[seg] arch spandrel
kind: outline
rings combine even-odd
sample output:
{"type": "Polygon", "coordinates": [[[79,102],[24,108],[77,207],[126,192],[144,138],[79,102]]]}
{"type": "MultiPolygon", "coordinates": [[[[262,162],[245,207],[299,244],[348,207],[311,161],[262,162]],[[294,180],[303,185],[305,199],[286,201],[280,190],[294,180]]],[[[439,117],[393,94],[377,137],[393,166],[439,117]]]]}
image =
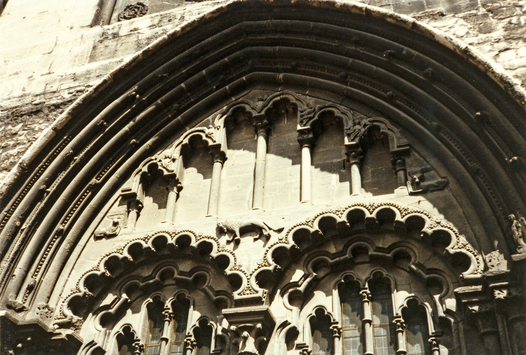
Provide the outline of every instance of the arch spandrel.
{"type": "MultiPolygon", "coordinates": [[[[134,281],[142,291],[159,286],[153,271],[165,259],[189,257],[199,259],[202,264],[179,278],[200,284],[205,273],[215,271],[225,285],[201,286],[211,298],[225,298],[221,308],[228,324],[242,327],[220,336],[245,338],[242,348],[251,349],[250,337],[271,337],[274,325],[266,304],[283,296],[271,287],[277,279],[297,297],[315,290],[322,274],[339,279],[336,271],[345,268],[366,286],[365,264],[370,263],[388,277],[391,269],[419,280],[421,287],[447,290],[420,299],[417,292],[403,291],[426,305],[427,313],[456,320],[463,305],[479,310],[480,295],[490,303],[494,295],[512,295],[503,284],[521,287],[515,274],[523,258],[524,204],[524,94],[513,83],[473,52],[416,21],[364,5],[327,2],[246,2],[237,0],[161,38],[78,100],[47,132],[10,175],[0,217],[0,289],[3,308],[26,322],[39,320],[66,333],[75,333],[93,311],[77,309],[84,299],[95,299],[119,269],[144,272],[153,277],[134,281]],[[393,191],[374,194],[355,181],[362,178],[364,157],[373,153],[390,163],[370,176],[392,179],[393,191]],[[253,317],[272,326],[262,332],[255,324],[243,329],[243,317],[253,317]],[[325,185],[331,196],[322,200],[310,190],[325,185]],[[327,147],[341,149],[330,154],[320,148],[322,134],[327,147]],[[236,194],[237,181],[250,181],[236,194]],[[229,146],[232,131],[237,132],[236,145],[229,146]],[[254,313],[238,311],[243,307],[254,307],[254,313]],[[511,229],[509,215],[517,216],[511,229]],[[238,123],[235,114],[245,115],[238,123]]],[[[121,297],[109,305],[104,318],[120,317],[128,301],[121,297]]],[[[293,309],[301,302],[297,300],[282,307],[293,309]]],[[[123,333],[124,319],[113,336],[123,333]]],[[[277,324],[278,329],[290,329],[291,325],[277,324]]]]}

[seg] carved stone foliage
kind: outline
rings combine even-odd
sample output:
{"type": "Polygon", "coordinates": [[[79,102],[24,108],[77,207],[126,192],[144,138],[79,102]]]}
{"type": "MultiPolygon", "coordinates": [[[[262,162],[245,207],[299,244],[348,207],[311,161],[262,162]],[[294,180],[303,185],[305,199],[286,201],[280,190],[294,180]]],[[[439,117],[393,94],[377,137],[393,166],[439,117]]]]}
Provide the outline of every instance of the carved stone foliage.
{"type": "Polygon", "coordinates": [[[497,250],[484,255],[484,256],[486,263],[488,267],[489,271],[504,271],[508,270],[507,264],[507,260],[505,259],[504,255],[497,250]]]}
{"type": "Polygon", "coordinates": [[[118,16],[118,20],[120,21],[132,19],[137,17],[141,17],[147,14],[148,10],[148,6],[142,2],[138,2],[134,4],[127,5],[124,9],[118,16]]]}
{"type": "Polygon", "coordinates": [[[45,303],[41,303],[37,308],[37,312],[36,313],[39,318],[44,321],[48,320],[48,319],[52,318],[54,311],[53,307],[52,307],[45,303]]]}
{"type": "Polygon", "coordinates": [[[227,309],[223,310],[223,314],[230,324],[230,333],[233,338],[233,342],[237,344],[239,350],[238,354],[255,355],[264,354],[269,340],[272,334],[275,324],[275,322],[270,313],[267,305],[240,309],[227,309]]]}

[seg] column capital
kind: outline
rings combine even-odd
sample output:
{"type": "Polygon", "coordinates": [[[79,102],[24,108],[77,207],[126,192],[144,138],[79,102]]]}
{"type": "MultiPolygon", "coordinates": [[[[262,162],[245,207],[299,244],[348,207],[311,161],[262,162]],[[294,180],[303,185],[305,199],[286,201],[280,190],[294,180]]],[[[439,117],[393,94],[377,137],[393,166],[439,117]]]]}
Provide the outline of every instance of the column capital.
{"type": "Polygon", "coordinates": [[[403,332],[406,328],[406,324],[402,317],[400,316],[396,316],[393,321],[393,322],[395,325],[395,330],[398,332],[403,332]]]}
{"type": "Polygon", "coordinates": [[[362,289],[359,294],[362,296],[362,301],[366,302],[370,302],[371,300],[371,295],[370,291],[366,289],[362,289]]]}
{"type": "Polygon", "coordinates": [[[316,138],[313,131],[311,127],[307,126],[308,127],[301,127],[297,129],[297,133],[298,133],[297,139],[301,146],[302,147],[308,146],[310,148],[314,146],[316,141],[316,138]]]}
{"type": "Polygon", "coordinates": [[[392,157],[391,162],[394,170],[397,172],[401,170],[404,170],[404,172],[406,168],[405,161],[405,157],[397,155],[392,157]]]}
{"type": "Polygon", "coordinates": [[[143,353],[144,353],[144,344],[141,343],[139,339],[136,339],[133,344],[134,354],[135,355],[139,355],[143,353]]]}
{"type": "Polygon", "coordinates": [[[193,350],[196,346],[196,341],[191,335],[187,335],[184,340],[184,345],[185,349],[189,349],[193,350]]]}
{"type": "Polygon", "coordinates": [[[173,318],[174,314],[169,308],[165,308],[162,313],[165,321],[169,321],[173,318]]]}
{"type": "Polygon", "coordinates": [[[360,164],[363,159],[363,152],[360,146],[355,144],[348,144],[350,145],[345,145],[346,149],[346,153],[347,160],[349,164],[360,164]]]}
{"type": "Polygon", "coordinates": [[[439,343],[438,338],[432,336],[430,337],[429,337],[428,341],[430,345],[432,351],[439,351],[439,343]]]}
{"type": "Polygon", "coordinates": [[[339,325],[338,322],[333,322],[330,327],[330,328],[332,331],[332,335],[335,339],[336,338],[340,339],[342,335],[342,329],[339,325]]]}
{"type": "Polygon", "coordinates": [[[260,119],[255,121],[254,124],[253,124],[256,131],[256,133],[258,136],[262,135],[266,137],[267,133],[268,133],[269,123],[267,119],[265,117],[264,119],[260,119]]]}

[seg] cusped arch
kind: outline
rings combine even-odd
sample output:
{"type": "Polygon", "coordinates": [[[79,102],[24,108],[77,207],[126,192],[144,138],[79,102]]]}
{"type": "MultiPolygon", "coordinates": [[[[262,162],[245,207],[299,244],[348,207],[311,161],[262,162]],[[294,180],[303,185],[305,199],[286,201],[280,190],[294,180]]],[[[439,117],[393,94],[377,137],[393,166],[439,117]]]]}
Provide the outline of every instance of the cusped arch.
{"type": "MultiPolygon", "coordinates": [[[[278,243],[269,246],[266,252],[266,263],[255,272],[253,278],[260,287],[266,283],[260,280],[273,280],[269,284],[274,285],[288,267],[300,260],[304,263],[302,268],[306,274],[321,277],[338,265],[352,263],[357,264],[368,262],[373,258],[386,258],[423,280],[432,279],[435,272],[435,266],[427,260],[431,255],[437,255],[450,274],[451,282],[457,283],[463,278],[481,277],[485,267],[482,257],[457,230],[448,223],[424,211],[391,203],[387,204],[362,204],[320,214],[289,229],[278,243]],[[379,233],[393,234],[397,237],[379,249],[374,238],[379,233]],[[346,241],[339,249],[331,252],[323,249],[325,244],[342,238],[346,241]],[[448,243],[440,246],[434,237],[437,233],[448,235],[448,243]],[[365,223],[351,223],[355,215],[362,215],[365,223]],[[329,219],[325,227],[320,228],[320,222],[325,218],[329,219]],[[420,256],[425,250],[426,256],[420,256]]],[[[446,285],[441,289],[450,291],[450,286],[446,285]]]]}
{"type": "MultiPolygon", "coordinates": [[[[58,292],[54,287],[70,259],[72,245],[81,248],[83,235],[102,208],[144,161],[215,113],[256,89],[295,92],[337,103],[345,108],[370,113],[372,117],[387,117],[394,127],[400,127],[424,149],[432,147],[443,167],[451,173],[458,193],[471,197],[460,200],[467,216],[482,227],[476,237],[482,249],[491,250],[494,236],[507,256],[515,251],[515,241],[508,231],[507,215],[525,210],[526,182],[524,172],[510,165],[524,155],[526,125],[523,119],[525,104],[524,93],[514,82],[468,47],[415,20],[364,5],[301,1],[238,1],[213,11],[165,36],[109,75],[74,104],[49,128],[9,175],[2,189],[0,224],[0,254],[4,267],[0,272],[0,287],[3,305],[13,295],[34,307],[58,292]],[[23,295],[35,278],[42,280],[25,300],[23,295]],[[432,102],[435,109],[432,113],[425,106],[432,102]],[[284,32],[291,41],[282,41],[284,32]],[[328,41],[318,41],[321,33],[328,41]]],[[[480,275],[484,268],[481,255],[467,240],[441,221],[436,228],[426,221],[423,231],[430,230],[429,239],[452,255],[466,277],[480,275]]],[[[383,228],[371,210],[357,208],[344,217],[339,215],[336,228],[355,230],[383,228]]],[[[141,259],[144,250],[154,250],[157,246],[135,242],[127,254],[108,263],[109,270],[129,257],[132,264],[141,259]]],[[[420,232],[420,219],[394,219],[395,228],[410,229],[417,236],[420,232]]],[[[229,268],[225,267],[240,288],[257,285],[238,269],[229,268]]],[[[293,259],[302,251],[294,243],[280,242],[280,251],[287,249],[293,259]]],[[[94,271],[92,278],[114,277],[111,270],[105,276],[105,266],[94,271]]],[[[307,242],[312,242],[314,225],[303,227],[307,242]]],[[[78,289],[75,297],[91,297],[88,289],[78,289]]],[[[266,263],[276,265],[267,252],[266,263]]]]}
{"type": "Polygon", "coordinates": [[[131,241],[121,248],[102,257],[94,268],[84,273],[73,290],[65,299],[55,323],[59,324],[69,317],[83,318],[90,308],[90,306],[105,289],[110,284],[117,288],[121,296],[109,312],[114,314],[138,292],[140,294],[162,288],[165,283],[171,279],[178,278],[183,278],[200,288],[206,289],[208,294],[213,298],[220,297],[228,306],[231,290],[214,289],[210,284],[211,277],[208,273],[211,261],[214,268],[230,280],[233,275],[240,275],[235,269],[235,257],[229,250],[218,250],[217,241],[212,238],[199,237],[188,231],[176,232],[166,232],[160,231],[144,238],[131,241]],[[179,275],[179,268],[177,259],[166,259],[171,255],[176,255],[181,253],[190,253],[195,260],[202,259],[203,266],[195,267],[189,271],[190,275],[179,275]],[[149,263],[156,264],[148,278],[130,272],[139,267],[149,263]],[[163,254],[165,259],[159,259],[163,254]]]}

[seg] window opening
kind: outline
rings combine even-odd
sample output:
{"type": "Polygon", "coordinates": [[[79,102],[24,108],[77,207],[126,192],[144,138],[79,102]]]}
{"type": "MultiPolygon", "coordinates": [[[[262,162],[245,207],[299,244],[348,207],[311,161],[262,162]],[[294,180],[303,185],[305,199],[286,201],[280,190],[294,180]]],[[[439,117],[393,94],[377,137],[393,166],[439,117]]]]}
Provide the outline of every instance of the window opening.
{"type": "Polygon", "coordinates": [[[387,279],[383,278],[379,278],[371,281],[369,285],[372,297],[372,309],[373,329],[374,347],[376,355],[395,355],[395,348],[396,340],[393,319],[393,313],[391,291],[390,285],[387,279]]]}
{"type": "Polygon", "coordinates": [[[312,334],[313,344],[313,355],[333,355],[333,341],[332,332],[330,328],[331,324],[331,319],[321,308],[315,311],[315,316],[310,318],[310,322],[312,334]]]}
{"type": "Polygon", "coordinates": [[[426,314],[425,310],[422,306],[418,306],[416,299],[408,301],[408,307],[401,312],[406,324],[407,355],[429,355],[430,353],[428,338],[429,338],[426,314]]]}
{"type": "Polygon", "coordinates": [[[206,319],[204,319],[199,322],[199,327],[194,330],[194,335],[196,339],[196,355],[209,355],[211,351],[211,347],[212,335],[213,330],[206,319]]]}
{"type": "Polygon", "coordinates": [[[134,355],[134,349],[133,345],[135,338],[134,334],[133,333],[130,328],[128,326],[123,329],[122,333],[119,333],[117,336],[118,351],[118,355],[134,355]]]}
{"type": "Polygon", "coordinates": [[[152,302],[148,304],[147,308],[148,312],[148,333],[145,346],[145,355],[159,355],[161,346],[161,338],[163,333],[164,323],[164,318],[163,313],[164,305],[158,298],[152,302]]]}
{"type": "Polygon", "coordinates": [[[362,329],[363,309],[362,300],[359,293],[360,291],[360,287],[358,283],[354,282],[344,283],[339,285],[340,299],[342,303],[342,329],[343,351],[345,355],[359,355],[363,354],[363,333],[362,329]]]}
{"type": "Polygon", "coordinates": [[[170,349],[170,355],[182,355],[184,352],[184,341],[186,334],[188,319],[189,308],[190,304],[188,299],[187,299],[182,295],[172,302],[173,320],[173,330],[170,349]]]}

